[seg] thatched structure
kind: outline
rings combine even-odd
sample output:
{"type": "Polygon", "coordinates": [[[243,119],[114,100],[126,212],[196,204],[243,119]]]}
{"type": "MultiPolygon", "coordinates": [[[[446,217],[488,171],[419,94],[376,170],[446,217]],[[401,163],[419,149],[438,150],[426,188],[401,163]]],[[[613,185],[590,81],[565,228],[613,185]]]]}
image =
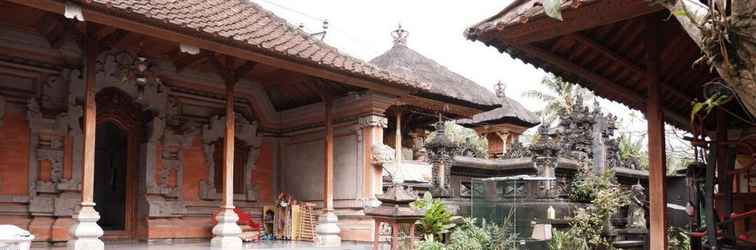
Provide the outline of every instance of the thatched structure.
{"type": "Polygon", "coordinates": [[[499,102],[495,95],[480,85],[450,70],[444,66],[412,49],[407,46],[407,39],[409,32],[400,28],[392,33],[394,40],[394,44],[392,48],[368,62],[391,73],[420,81],[429,83],[431,86],[428,92],[419,93],[418,95],[423,96],[444,99],[451,103],[467,106],[471,105],[480,109],[490,109],[498,106],[499,102]]]}

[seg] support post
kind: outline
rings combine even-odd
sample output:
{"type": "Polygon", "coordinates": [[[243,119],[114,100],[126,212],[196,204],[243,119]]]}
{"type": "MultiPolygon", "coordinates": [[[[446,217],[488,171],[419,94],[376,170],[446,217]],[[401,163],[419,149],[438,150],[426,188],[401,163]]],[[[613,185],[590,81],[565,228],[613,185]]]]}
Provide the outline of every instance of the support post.
{"type": "Polygon", "coordinates": [[[665,181],[666,173],[664,117],[661,105],[661,85],[659,79],[659,61],[657,29],[654,19],[648,19],[646,27],[646,37],[645,41],[647,65],[646,77],[648,98],[646,102],[646,115],[648,130],[649,179],[650,209],[650,249],[657,249],[662,250],[667,248],[666,209],[666,185],[665,181]]]}
{"type": "Polygon", "coordinates": [[[99,238],[104,233],[101,227],[96,223],[100,218],[99,214],[95,209],[95,204],[93,199],[94,187],[94,165],[96,133],[96,105],[95,101],[96,71],[96,62],[98,50],[98,42],[96,38],[96,30],[93,23],[86,23],[87,30],[85,40],[85,68],[86,74],[84,94],[84,114],[83,121],[84,125],[83,132],[84,136],[83,155],[84,163],[83,161],[81,204],[79,211],[73,217],[75,222],[70,230],[72,237],[67,243],[68,249],[75,250],[100,250],[104,249],[104,243],[99,238]]]}
{"type": "Polygon", "coordinates": [[[223,188],[222,203],[220,207],[221,211],[216,216],[217,223],[212,230],[214,236],[211,241],[211,248],[216,249],[237,249],[242,247],[242,242],[240,237],[241,231],[240,227],[236,224],[238,217],[234,211],[233,201],[234,197],[234,190],[233,186],[234,174],[234,157],[235,135],[234,88],[236,83],[236,79],[226,79],[226,92],[225,115],[226,119],[224,135],[223,188]]]}
{"type": "MultiPolygon", "coordinates": [[[[721,208],[716,209],[723,216],[724,220],[730,220],[730,215],[733,211],[732,193],[733,183],[733,175],[730,174],[734,167],[734,166],[729,163],[734,160],[730,158],[729,150],[727,150],[730,146],[725,143],[728,139],[728,125],[727,114],[721,110],[716,110],[716,146],[717,148],[716,163],[718,186],[718,191],[722,200],[717,204],[721,204],[721,208]]],[[[725,226],[723,233],[724,235],[730,238],[735,238],[735,223],[730,223],[725,226]]]]}
{"type": "Polygon", "coordinates": [[[324,214],[320,217],[318,225],[316,229],[317,235],[317,244],[320,246],[340,246],[341,242],[340,233],[340,229],[337,224],[338,219],[334,212],[333,197],[333,140],[334,134],[333,129],[332,106],[333,102],[331,97],[327,97],[324,93],[323,98],[325,109],[325,119],[324,158],[324,175],[323,198],[323,206],[324,214]]]}
{"type": "Polygon", "coordinates": [[[397,170],[400,166],[402,159],[402,141],[401,122],[402,112],[399,110],[396,111],[395,130],[395,158],[397,165],[397,170]]]}

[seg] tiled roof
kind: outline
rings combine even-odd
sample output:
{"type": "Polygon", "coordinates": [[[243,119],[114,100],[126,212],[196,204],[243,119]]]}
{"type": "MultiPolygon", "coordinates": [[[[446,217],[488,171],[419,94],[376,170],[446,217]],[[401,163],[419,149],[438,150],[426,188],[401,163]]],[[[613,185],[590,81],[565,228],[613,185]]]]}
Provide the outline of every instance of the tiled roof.
{"type": "Polygon", "coordinates": [[[279,57],[298,61],[328,70],[398,86],[418,90],[426,90],[430,88],[429,84],[405,78],[381,69],[363,61],[345,54],[317,39],[311,38],[309,34],[294,26],[258,5],[247,0],[80,0],[86,4],[97,5],[127,18],[138,19],[161,26],[164,28],[239,44],[256,51],[279,57]]]}
{"type": "Polygon", "coordinates": [[[516,100],[504,96],[499,97],[501,106],[493,110],[474,115],[471,119],[463,119],[457,120],[457,123],[464,126],[468,126],[472,127],[485,125],[502,124],[506,123],[519,125],[527,127],[532,127],[539,124],[538,118],[532,113],[518,102],[516,100]]]}

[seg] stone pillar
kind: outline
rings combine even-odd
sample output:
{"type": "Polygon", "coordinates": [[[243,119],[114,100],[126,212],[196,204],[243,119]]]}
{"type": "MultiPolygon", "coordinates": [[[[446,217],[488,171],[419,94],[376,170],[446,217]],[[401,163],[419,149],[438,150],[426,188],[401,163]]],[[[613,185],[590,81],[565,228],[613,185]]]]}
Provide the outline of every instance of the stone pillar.
{"type": "Polygon", "coordinates": [[[401,118],[402,114],[401,110],[397,110],[395,114],[395,130],[394,137],[395,155],[394,159],[395,159],[396,173],[392,173],[393,175],[392,182],[395,184],[404,182],[404,175],[400,172],[403,172],[402,165],[402,158],[403,153],[401,124],[401,118]]]}
{"type": "Polygon", "coordinates": [[[502,152],[500,153],[504,154],[508,151],[508,147],[509,147],[508,141],[510,134],[509,132],[495,132],[497,136],[501,139],[502,143],[502,152]]]}
{"type": "Polygon", "coordinates": [[[340,246],[341,242],[340,229],[337,223],[338,219],[334,212],[333,199],[333,148],[333,141],[334,134],[333,130],[332,107],[333,102],[331,98],[323,98],[325,103],[325,135],[324,142],[325,146],[324,167],[323,208],[324,212],[320,217],[318,226],[316,228],[317,238],[316,245],[326,247],[340,246]]]}
{"type": "Polygon", "coordinates": [[[429,159],[433,165],[432,172],[432,186],[431,193],[437,197],[447,197],[450,195],[449,182],[451,167],[454,161],[454,157],[458,152],[459,146],[445,135],[445,127],[443,122],[439,121],[436,126],[436,134],[426,145],[429,155],[429,159]]]}
{"type": "Polygon", "coordinates": [[[376,115],[369,115],[358,118],[358,126],[363,130],[364,140],[364,166],[365,172],[363,179],[364,182],[363,197],[366,201],[368,206],[373,207],[380,205],[380,202],[377,200],[375,195],[382,193],[382,166],[374,162],[374,158],[373,145],[379,145],[383,144],[383,129],[387,127],[387,118],[376,115]]]}
{"type": "Polygon", "coordinates": [[[80,210],[73,217],[74,223],[70,231],[72,237],[67,243],[68,249],[75,250],[100,250],[104,249],[104,244],[99,238],[104,233],[101,227],[96,223],[100,218],[99,214],[95,209],[95,204],[93,200],[94,186],[94,169],[96,117],[95,89],[96,81],[96,62],[98,50],[98,43],[96,39],[96,30],[92,23],[87,23],[87,29],[85,49],[85,57],[86,76],[84,94],[85,99],[84,108],[84,127],[83,131],[84,137],[82,189],[80,210]]]}
{"type": "Polygon", "coordinates": [[[234,157],[235,135],[234,90],[236,81],[226,80],[225,127],[224,136],[223,187],[223,191],[221,208],[221,212],[216,215],[217,224],[213,227],[212,232],[214,236],[211,241],[211,248],[218,249],[238,249],[242,247],[242,242],[240,237],[241,231],[240,227],[236,224],[238,217],[233,210],[234,188],[233,189],[234,171],[234,157]]]}

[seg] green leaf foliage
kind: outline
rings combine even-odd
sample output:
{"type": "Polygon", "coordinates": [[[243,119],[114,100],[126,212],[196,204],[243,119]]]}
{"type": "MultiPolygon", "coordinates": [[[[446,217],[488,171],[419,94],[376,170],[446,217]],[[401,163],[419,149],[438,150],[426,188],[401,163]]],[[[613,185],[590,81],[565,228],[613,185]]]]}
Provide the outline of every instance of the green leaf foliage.
{"type": "Polygon", "coordinates": [[[454,228],[449,239],[449,244],[445,245],[435,241],[433,237],[426,237],[426,239],[418,244],[418,249],[439,250],[503,250],[516,249],[516,234],[513,233],[512,227],[508,224],[503,225],[489,224],[484,221],[479,223],[475,218],[464,218],[461,224],[454,228]]]}
{"type": "Polygon", "coordinates": [[[611,248],[611,243],[609,240],[609,236],[605,234],[607,223],[611,216],[622,207],[627,205],[630,201],[629,197],[615,180],[614,174],[611,169],[607,169],[599,175],[589,172],[579,172],[574,181],[570,196],[574,201],[585,202],[591,202],[587,207],[578,209],[573,218],[570,219],[570,229],[563,233],[558,233],[557,237],[553,238],[550,246],[550,250],[584,249],[607,249],[611,248]]]}
{"type": "Polygon", "coordinates": [[[699,102],[695,99],[692,103],[690,118],[692,123],[694,122],[696,117],[699,116],[703,119],[710,113],[713,108],[720,106],[726,103],[731,99],[729,95],[714,94],[703,102],[699,102]]]}
{"type": "Polygon", "coordinates": [[[410,204],[413,208],[424,209],[426,210],[425,216],[416,222],[417,229],[428,238],[429,237],[441,239],[445,233],[449,233],[451,229],[455,227],[454,221],[460,217],[454,215],[446,209],[446,206],[442,203],[440,199],[433,199],[429,192],[425,192],[423,197],[410,204]]]}

